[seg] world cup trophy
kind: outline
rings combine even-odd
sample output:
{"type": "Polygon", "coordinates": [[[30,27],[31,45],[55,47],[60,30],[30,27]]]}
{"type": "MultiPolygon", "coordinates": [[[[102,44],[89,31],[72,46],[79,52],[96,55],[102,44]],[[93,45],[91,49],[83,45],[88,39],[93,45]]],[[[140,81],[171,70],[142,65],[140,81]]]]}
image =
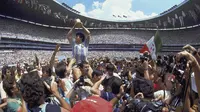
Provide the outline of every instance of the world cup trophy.
{"type": "Polygon", "coordinates": [[[78,18],[79,19],[75,19],[75,23],[77,28],[80,28],[82,24],[81,20],[78,18]]]}

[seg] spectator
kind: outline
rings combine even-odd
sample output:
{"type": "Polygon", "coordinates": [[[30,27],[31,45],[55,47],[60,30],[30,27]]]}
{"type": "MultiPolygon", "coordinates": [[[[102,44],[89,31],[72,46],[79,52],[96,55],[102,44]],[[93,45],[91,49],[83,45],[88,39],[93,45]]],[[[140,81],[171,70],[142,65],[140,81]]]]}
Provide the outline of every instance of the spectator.
{"type": "Polygon", "coordinates": [[[5,91],[8,96],[7,103],[7,110],[5,111],[12,112],[26,112],[26,108],[25,103],[22,97],[21,96],[21,95],[17,82],[16,82],[14,77],[10,75],[6,75],[8,76],[3,80],[3,87],[5,91]]]}
{"type": "Polygon", "coordinates": [[[23,76],[21,80],[22,86],[23,84],[22,91],[24,100],[27,102],[28,108],[30,110],[34,112],[44,111],[45,110],[47,112],[69,112],[71,108],[59,94],[57,86],[57,85],[54,81],[56,80],[53,80],[52,79],[50,87],[46,82],[44,86],[44,84],[42,80],[40,78],[37,71],[31,71],[31,72],[23,76]],[[44,88],[46,85],[47,87],[50,91],[59,101],[61,105],[61,107],[57,106],[59,105],[45,103],[44,90],[44,88]]]}

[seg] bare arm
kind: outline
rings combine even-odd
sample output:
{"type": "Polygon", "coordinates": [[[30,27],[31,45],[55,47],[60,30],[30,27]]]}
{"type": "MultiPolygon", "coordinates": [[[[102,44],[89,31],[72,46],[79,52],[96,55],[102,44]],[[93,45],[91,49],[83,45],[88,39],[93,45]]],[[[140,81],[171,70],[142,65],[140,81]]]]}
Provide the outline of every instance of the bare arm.
{"type": "Polygon", "coordinates": [[[76,59],[74,58],[72,59],[71,59],[68,66],[67,67],[67,75],[69,75],[72,69],[74,63],[76,63],[76,59]]]}
{"type": "Polygon", "coordinates": [[[144,78],[148,80],[150,80],[150,78],[148,70],[148,62],[146,61],[145,60],[143,64],[144,70],[144,78]]]}
{"type": "Polygon", "coordinates": [[[40,67],[40,63],[38,58],[36,54],[35,53],[35,58],[36,64],[38,67],[39,69],[40,67]]]}
{"type": "Polygon", "coordinates": [[[75,81],[78,80],[81,75],[81,72],[79,68],[74,68],[72,69],[73,77],[75,81]]]}
{"type": "Polygon", "coordinates": [[[105,74],[103,77],[102,75],[102,78],[94,84],[92,88],[91,87],[91,91],[93,94],[100,95],[101,95],[101,93],[99,89],[99,87],[102,82],[105,78],[105,74]]]}
{"type": "Polygon", "coordinates": [[[27,112],[26,105],[25,106],[25,102],[22,98],[21,102],[22,100],[22,106],[20,107],[19,108],[17,112],[27,112]]]}
{"type": "Polygon", "coordinates": [[[197,52],[194,56],[196,59],[198,63],[199,65],[200,63],[200,57],[198,53],[197,52]]]}
{"type": "Polygon", "coordinates": [[[124,94],[124,89],[123,84],[120,88],[120,92],[109,102],[113,105],[113,108],[118,101],[119,99],[120,101],[120,99],[124,94]]]}
{"type": "Polygon", "coordinates": [[[70,44],[72,43],[72,34],[75,28],[76,24],[75,24],[67,34],[67,38],[70,44]]]}
{"type": "Polygon", "coordinates": [[[183,49],[184,50],[185,50],[190,53],[193,54],[199,64],[200,64],[200,57],[198,53],[198,50],[192,46],[188,44],[184,46],[183,49]]]}
{"type": "Polygon", "coordinates": [[[91,66],[89,66],[88,76],[92,81],[92,74],[93,70],[91,66]]]}
{"type": "Polygon", "coordinates": [[[54,95],[59,101],[61,105],[64,109],[71,110],[71,108],[69,104],[58,94],[60,93],[54,93],[54,95]]]}
{"type": "Polygon", "coordinates": [[[45,81],[44,83],[45,85],[52,94],[57,98],[60,103],[61,107],[62,107],[67,110],[70,111],[71,109],[70,105],[61,97],[58,91],[57,83],[55,82],[55,78],[52,77],[52,79],[51,86],[49,86],[45,81]]]}
{"type": "Polygon", "coordinates": [[[194,72],[196,84],[198,93],[199,96],[200,94],[200,84],[199,79],[200,81],[200,74],[199,76],[200,72],[200,68],[199,64],[194,56],[193,56],[189,53],[185,51],[178,53],[177,56],[177,60],[180,60],[181,57],[186,57],[188,61],[191,61],[192,71],[194,72]]]}
{"type": "Polygon", "coordinates": [[[6,98],[2,100],[3,102],[4,103],[0,104],[0,108],[4,108],[7,104],[7,98],[6,98]]]}
{"type": "Polygon", "coordinates": [[[60,45],[58,44],[57,44],[55,49],[51,57],[50,63],[50,67],[52,71],[55,61],[55,57],[57,53],[60,49],[60,45]]]}
{"type": "Polygon", "coordinates": [[[90,36],[90,31],[82,25],[84,24],[82,22],[81,25],[82,29],[83,27],[84,32],[86,35],[87,40],[90,41],[91,35],[90,36]]]}

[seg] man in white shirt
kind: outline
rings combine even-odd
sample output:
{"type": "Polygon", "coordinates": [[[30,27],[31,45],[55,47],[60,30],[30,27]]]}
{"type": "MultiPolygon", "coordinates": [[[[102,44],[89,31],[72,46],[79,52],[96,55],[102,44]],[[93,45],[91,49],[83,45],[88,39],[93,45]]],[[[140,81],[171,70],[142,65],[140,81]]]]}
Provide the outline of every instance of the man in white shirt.
{"type": "Polygon", "coordinates": [[[72,47],[72,52],[73,58],[77,59],[76,60],[77,65],[78,64],[82,62],[83,61],[87,61],[87,55],[88,51],[89,43],[91,37],[90,35],[90,31],[86,28],[84,27],[82,22],[79,21],[78,20],[69,32],[68,31],[67,38],[72,47]],[[75,28],[76,27],[81,27],[84,31],[84,33],[81,32],[77,32],[76,34],[76,38],[72,38],[72,34],[75,28]]]}

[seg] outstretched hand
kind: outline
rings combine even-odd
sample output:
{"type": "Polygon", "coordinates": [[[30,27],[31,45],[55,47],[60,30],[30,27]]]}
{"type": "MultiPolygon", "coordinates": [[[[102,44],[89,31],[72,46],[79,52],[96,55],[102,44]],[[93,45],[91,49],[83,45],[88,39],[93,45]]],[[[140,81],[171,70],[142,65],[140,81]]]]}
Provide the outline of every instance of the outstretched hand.
{"type": "Polygon", "coordinates": [[[49,86],[45,81],[43,82],[44,84],[51,93],[55,95],[59,95],[58,88],[58,86],[56,82],[55,81],[55,77],[54,76],[50,77],[52,78],[51,84],[49,86]]]}
{"type": "Polygon", "coordinates": [[[187,52],[192,53],[197,50],[192,46],[188,44],[184,46],[183,49],[184,50],[189,51],[187,52]]]}

